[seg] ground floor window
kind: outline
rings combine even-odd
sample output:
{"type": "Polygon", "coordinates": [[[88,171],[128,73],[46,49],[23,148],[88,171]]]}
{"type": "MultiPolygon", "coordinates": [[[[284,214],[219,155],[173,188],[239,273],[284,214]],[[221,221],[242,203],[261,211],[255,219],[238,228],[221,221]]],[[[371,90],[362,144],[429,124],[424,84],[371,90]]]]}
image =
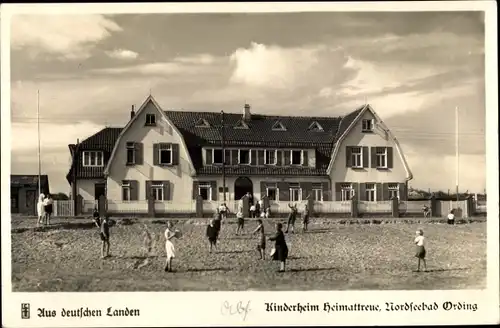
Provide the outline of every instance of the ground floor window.
{"type": "Polygon", "coordinates": [[[366,196],[366,201],[370,201],[372,202],[376,201],[376,191],[375,184],[373,183],[367,183],[366,186],[365,190],[366,196]]]}
{"type": "Polygon", "coordinates": [[[293,202],[300,202],[302,199],[302,189],[301,189],[299,184],[297,183],[290,183],[290,201],[293,202]]]}
{"type": "Polygon", "coordinates": [[[341,189],[341,201],[349,201],[353,198],[354,194],[354,189],[352,188],[352,184],[348,183],[344,183],[340,185],[341,189]]]}
{"type": "Polygon", "coordinates": [[[157,182],[153,182],[151,186],[151,187],[153,198],[156,201],[164,201],[164,187],[163,183],[157,182]]]}
{"type": "Polygon", "coordinates": [[[312,188],[313,200],[316,201],[323,201],[323,191],[322,184],[313,184],[312,188]]]}
{"type": "Polygon", "coordinates": [[[131,189],[130,182],[126,181],[123,181],[122,184],[122,200],[125,201],[130,201],[131,199],[131,189]]]}
{"type": "Polygon", "coordinates": [[[270,201],[278,201],[278,197],[279,193],[276,184],[268,184],[266,188],[266,194],[267,196],[270,201]]]}
{"type": "Polygon", "coordinates": [[[395,197],[399,199],[400,198],[399,193],[399,184],[397,183],[390,183],[388,184],[389,200],[391,200],[395,197]]]}
{"type": "Polygon", "coordinates": [[[212,191],[211,184],[209,183],[200,183],[198,188],[199,194],[202,198],[204,200],[212,200],[212,191]]]}

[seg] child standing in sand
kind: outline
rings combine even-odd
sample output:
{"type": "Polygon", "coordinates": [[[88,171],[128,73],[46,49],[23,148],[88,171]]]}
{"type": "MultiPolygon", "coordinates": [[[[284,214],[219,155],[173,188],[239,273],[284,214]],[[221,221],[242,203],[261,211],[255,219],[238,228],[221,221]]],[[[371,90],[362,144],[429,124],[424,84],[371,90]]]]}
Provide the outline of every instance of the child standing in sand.
{"type": "Polygon", "coordinates": [[[110,255],[110,229],[109,220],[108,216],[105,216],[104,218],[97,223],[96,223],[100,229],[100,237],[102,242],[101,257],[102,258],[109,257],[110,255]]]}
{"type": "Polygon", "coordinates": [[[38,201],[37,206],[38,224],[42,224],[45,217],[45,212],[44,203],[45,195],[42,193],[40,193],[38,201]]]}
{"type": "Polygon", "coordinates": [[[211,254],[212,250],[212,246],[213,247],[217,250],[217,240],[219,232],[215,224],[214,225],[214,220],[210,220],[208,226],[207,225],[206,236],[208,237],[209,243],[209,251],[211,254]]]}
{"type": "Polygon", "coordinates": [[[172,244],[172,240],[176,235],[175,231],[173,229],[173,224],[170,220],[169,222],[168,220],[167,227],[164,234],[165,236],[166,242],[165,246],[167,257],[166,256],[166,261],[165,272],[172,272],[172,261],[174,257],[175,259],[175,248],[173,242],[172,244]]]}
{"type": "Polygon", "coordinates": [[[243,234],[244,224],[244,217],[242,208],[240,207],[236,215],[237,219],[237,228],[236,235],[243,234]]]}
{"type": "Polygon", "coordinates": [[[416,252],[415,257],[419,258],[418,259],[418,266],[417,271],[420,272],[420,264],[422,260],[424,264],[424,271],[426,271],[427,270],[425,256],[426,256],[425,241],[425,237],[422,235],[424,234],[422,229],[420,229],[416,231],[416,237],[414,241],[416,245],[416,252]]]}
{"type": "Polygon", "coordinates": [[[259,253],[260,257],[261,260],[265,260],[265,256],[266,242],[264,230],[263,221],[260,219],[257,220],[258,225],[256,229],[252,232],[254,233],[252,234],[259,233],[259,238],[257,246],[257,249],[259,253]]]}

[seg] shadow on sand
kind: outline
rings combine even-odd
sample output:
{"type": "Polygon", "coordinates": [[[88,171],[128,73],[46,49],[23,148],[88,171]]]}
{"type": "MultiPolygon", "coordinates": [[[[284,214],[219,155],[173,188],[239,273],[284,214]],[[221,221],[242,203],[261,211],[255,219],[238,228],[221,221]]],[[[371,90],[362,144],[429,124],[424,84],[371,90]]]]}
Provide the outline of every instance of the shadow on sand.
{"type": "Polygon", "coordinates": [[[217,254],[235,254],[250,253],[255,251],[253,250],[234,250],[232,251],[216,251],[217,254]]]}
{"type": "MultiPolygon", "coordinates": [[[[426,273],[441,272],[459,271],[465,271],[471,269],[469,268],[451,268],[447,269],[431,269],[425,270],[427,271],[421,270],[420,272],[426,273]]],[[[420,271],[414,270],[412,271],[414,272],[418,272],[420,271]]]]}
{"type": "Polygon", "coordinates": [[[333,268],[297,268],[287,270],[290,272],[312,272],[329,271],[339,271],[339,269],[335,268],[331,267],[333,268]]]}
{"type": "Polygon", "coordinates": [[[217,272],[215,271],[228,272],[232,270],[229,268],[193,268],[191,269],[187,269],[186,272],[217,272]]]}

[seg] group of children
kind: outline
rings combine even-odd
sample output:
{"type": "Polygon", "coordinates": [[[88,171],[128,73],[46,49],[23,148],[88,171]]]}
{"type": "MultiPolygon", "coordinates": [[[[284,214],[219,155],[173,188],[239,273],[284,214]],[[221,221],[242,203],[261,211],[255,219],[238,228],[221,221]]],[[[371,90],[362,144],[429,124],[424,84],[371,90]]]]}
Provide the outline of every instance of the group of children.
{"type": "Polygon", "coordinates": [[[41,193],[38,200],[37,207],[38,224],[48,225],[50,224],[50,220],[53,212],[53,201],[51,196],[49,193],[46,197],[43,193],[41,193]]]}

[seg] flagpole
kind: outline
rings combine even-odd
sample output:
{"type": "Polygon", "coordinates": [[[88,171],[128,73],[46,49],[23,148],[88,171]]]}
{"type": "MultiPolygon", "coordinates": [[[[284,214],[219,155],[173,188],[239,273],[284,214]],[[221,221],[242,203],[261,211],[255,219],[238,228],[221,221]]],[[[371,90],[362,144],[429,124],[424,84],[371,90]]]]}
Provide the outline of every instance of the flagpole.
{"type": "Polygon", "coordinates": [[[225,164],[226,160],[225,147],[225,130],[224,113],[225,112],[221,111],[221,128],[222,158],[223,159],[222,164],[222,174],[223,194],[223,198],[224,204],[226,201],[226,185],[225,164]]]}
{"type": "Polygon", "coordinates": [[[459,200],[459,110],[458,105],[455,110],[455,133],[456,141],[455,139],[456,161],[456,191],[457,203],[459,200]]]}
{"type": "Polygon", "coordinates": [[[40,94],[38,89],[37,91],[37,126],[38,146],[38,194],[40,197],[41,191],[41,150],[40,131],[40,106],[39,102],[40,94]]]}

